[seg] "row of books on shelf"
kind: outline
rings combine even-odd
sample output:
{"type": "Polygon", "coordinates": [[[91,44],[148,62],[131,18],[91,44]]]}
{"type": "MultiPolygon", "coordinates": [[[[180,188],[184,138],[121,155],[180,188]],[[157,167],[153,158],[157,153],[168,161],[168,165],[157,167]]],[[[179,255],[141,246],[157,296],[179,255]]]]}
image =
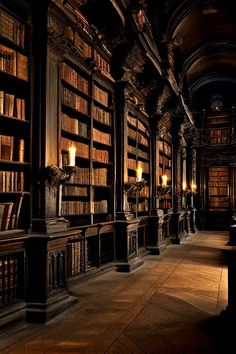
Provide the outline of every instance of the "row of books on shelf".
{"type": "MultiPolygon", "coordinates": [[[[88,168],[78,168],[75,173],[71,177],[67,184],[83,184],[88,185],[93,184],[91,185],[106,186],[107,184],[107,169],[105,168],[95,168],[91,170],[88,168]]],[[[85,188],[74,187],[74,191],[72,192],[71,187],[65,187],[65,192],[70,190],[72,194],[70,195],[76,195],[73,193],[77,193],[75,191],[80,191],[80,193],[88,193],[87,192],[87,188],[85,188]]],[[[84,195],[86,194],[82,194],[80,195],[84,195]]]]}
{"type": "Polygon", "coordinates": [[[25,25],[7,13],[2,10],[0,10],[0,36],[1,36],[12,42],[18,46],[22,48],[24,48],[25,33],[25,25]]]}
{"type": "Polygon", "coordinates": [[[215,123],[222,123],[226,122],[230,123],[231,122],[231,118],[229,114],[227,113],[223,114],[222,112],[220,115],[216,116],[208,116],[207,118],[207,122],[208,124],[215,123]]]}
{"type": "Polygon", "coordinates": [[[107,169],[105,168],[99,168],[97,169],[92,169],[92,185],[106,186],[107,184],[107,169]]]}
{"type": "Polygon", "coordinates": [[[213,129],[207,130],[207,135],[208,137],[212,137],[217,136],[215,137],[228,136],[230,134],[230,130],[228,127],[227,129],[225,128],[223,129],[213,129]]]}
{"type": "Polygon", "coordinates": [[[67,183],[70,184],[82,184],[89,185],[90,183],[90,168],[78,168],[75,173],[76,174],[73,174],[67,183]]]}
{"type": "Polygon", "coordinates": [[[210,185],[212,183],[218,183],[222,185],[223,184],[225,185],[229,180],[229,176],[225,175],[227,176],[213,176],[209,177],[209,181],[210,185]]]}
{"type": "Polygon", "coordinates": [[[0,230],[2,231],[9,230],[13,229],[17,227],[18,218],[17,211],[18,213],[17,203],[11,202],[1,202],[0,205],[0,230]]]}
{"type": "Polygon", "coordinates": [[[143,134],[138,134],[137,138],[138,142],[139,143],[147,147],[149,146],[149,142],[148,138],[142,135],[143,134]]]}
{"type": "Polygon", "coordinates": [[[0,113],[1,115],[5,115],[16,118],[21,120],[25,120],[25,99],[19,98],[12,94],[0,90],[0,113]]]}
{"type": "Polygon", "coordinates": [[[228,207],[229,205],[229,200],[225,200],[227,199],[224,197],[209,197],[209,206],[214,207],[228,207]]]}
{"type": "Polygon", "coordinates": [[[65,26],[64,34],[65,38],[69,40],[75,47],[79,49],[85,58],[91,58],[92,56],[92,50],[91,46],[86,43],[86,42],[76,30],[69,26],[67,26],[66,28],[65,26]]]}
{"type": "Polygon", "coordinates": [[[138,156],[142,158],[149,159],[149,153],[141,150],[139,148],[138,152],[138,156]]]}
{"type": "Polygon", "coordinates": [[[141,121],[135,117],[131,116],[132,115],[128,114],[127,119],[128,123],[134,127],[135,128],[141,131],[145,134],[148,135],[149,133],[147,129],[143,123],[141,121]]]}
{"type": "Polygon", "coordinates": [[[88,137],[88,125],[82,122],[81,122],[76,118],[69,117],[68,115],[62,113],[62,129],[69,132],[80,136],[87,137],[88,137]]]}
{"type": "Polygon", "coordinates": [[[128,127],[128,137],[132,138],[133,140],[137,140],[138,142],[139,143],[143,145],[148,146],[149,144],[148,138],[134,130],[128,127]]]}
{"type": "MultiPolygon", "coordinates": [[[[76,156],[80,157],[89,158],[89,146],[90,145],[79,142],[77,142],[73,141],[73,145],[76,149],[76,156]]],[[[68,138],[61,137],[61,149],[65,151],[68,151],[70,146],[71,146],[71,140],[67,139],[68,138]]],[[[65,163],[65,161],[63,161],[63,165],[67,165],[69,163],[65,163]]],[[[66,156],[65,154],[64,156],[66,156]]]]}
{"type": "Polygon", "coordinates": [[[109,163],[109,152],[107,150],[103,150],[97,149],[94,147],[92,149],[92,159],[99,162],[105,163],[109,163]]]}
{"type": "Polygon", "coordinates": [[[2,71],[8,74],[15,76],[20,79],[27,81],[28,81],[28,57],[18,52],[3,45],[0,45],[0,71],[2,71]]]}
{"type": "Polygon", "coordinates": [[[159,163],[164,164],[166,166],[171,167],[172,163],[171,159],[166,156],[160,155],[159,156],[159,163]]]}
{"type": "Polygon", "coordinates": [[[229,168],[227,167],[213,167],[209,169],[209,175],[215,176],[218,175],[227,175],[229,172],[229,168]]]}
{"type": "Polygon", "coordinates": [[[128,152],[133,154],[136,155],[137,155],[142,158],[147,159],[149,158],[149,153],[145,151],[143,151],[137,148],[136,146],[128,145],[128,152]]]}
{"type": "Polygon", "coordinates": [[[218,169],[212,168],[213,169],[209,169],[209,178],[214,177],[218,177],[216,176],[220,177],[224,176],[225,177],[229,175],[229,171],[227,167],[227,169],[221,168],[218,169]]]}
{"type": "MultiPolygon", "coordinates": [[[[226,180],[222,181],[218,178],[214,177],[211,177],[215,180],[210,179],[212,180],[209,180],[208,185],[208,187],[217,187],[228,186],[228,176],[226,180]]],[[[225,178],[224,176],[223,178],[225,178]]]]}
{"type": "Polygon", "coordinates": [[[127,132],[128,130],[128,137],[129,137],[135,140],[137,139],[137,131],[132,129],[128,127],[127,132]]]}
{"type": "Polygon", "coordinates": [[[62,103],[76,110],[77,111],[82,113],[88,115],[89,110],[88,109],[88,101],[82,97],[81,97],[73,92],[64,87],[62,89],[62,103]]]}
{"type": "Polygon", "coordinates": [[[159,149],[160,151],[165,153],[166,155],[171,156],[171,147],[167,142],[163,141],[159,141],[159,149]]]}
{"type": "Polygon", "coordinates": [[[0,258],[0,306],[12,303],[16,301],[17,293],[18,279],[17,275],[18,261],[16,257],[12,256],[6,256],[0,258]]]}
{"type": "Polygon", "coordinates": [[[228,195],[228,186],[224,186],[226,187],[209,187],[208,190],[209,195],[228,195]]]}
{"type": "Polygon", "coordinates": [[[107,145],[111,145],[112,141],[112,139],[111,134],[103,132],[95,128],[93,128],[93,139],[94,141],[102,143],[107,145]]]}
{"type": "Polygon", "coordinates": [[[77,215],[90,214],[94,214],[107,213],[108,211],[108,201],[106,200],[100,200],[98,201],[90,201],[92,202],[86,201],[62,201],[61,208],[61,214],[64,215],[77,215]]]}
{"type": "Polygon", "coordinates": [[[97,86],[95,84],[94,89],[94,99],[105,106],[108,107],[109,103],[109,97],[108,92],[105,91],[101,89],[97,86]]]}
{"type": "Polygon", "coordinates": [[[72,86],[88,95],[89,93],[89,81],[84,78],[75,70],[65,63],[63,63],[62,70],[62,79],[64,80],[72,86]]]}
{"type": "Polygon", "coordinates": [[[11,192],[24,191],[24,172],[22,171],[0,171],[0,192],[11,192]]]}
{"type": "Polygon", "coordinates": [[[221,136],[223,137],[208,137],[207,139],[210,145],[211,144],[215,145],[220,144],[229,144],[230,142],[230,137],[225,137],[221,136]]]}
{"type": "Polygon", "coordinates": [[[88,195],[88,189],[87,187],[71,186],[66,185],[66,186],[63,187],[63,196],[78,196],[87,197],[88,195]]]}
{"type": "Polygon", "coordinates": [[[112,117],[111,113],[106,111],[99,107],[94,105],[92,110],[93,114],[93,118],[97,120],[102,123],[107,125],[110,126],[112,125],[112,117]]]}
{"type": "Polygon", "coordinates": [[[87,244],[87,240],[83,241],[85,242],[73,242],[68,245],[69,249],[70,249],[69,253],[71,258],[71,276],[77,275],[78,274],[82,272],[84,267],[84,262],[87,263],[87,249],[88,245],[87,244]],[[84,248],[85,246],[85,250],[84,248]]]}
{"type": "Polygon", "coordinates": [[[24,140],[17,137],[2,135],[0,135],[0,160],[11,161],[24,162],[25,145],[25,141],[24,140]]]}
{"type": "Polygon", "coordinates": [[[128,152],[129,152],[136,155],[137,154],[137,150],[138,151],[136,146],[128,145],[128,152]]]}
{"type": "Polygon", "coordinates": [[[103,73],[104,72],[110,76],[111,74],[111,68],[109,63],[95,50],[94,53],[94,59],[96,64],[100,69],[103,73]]]}

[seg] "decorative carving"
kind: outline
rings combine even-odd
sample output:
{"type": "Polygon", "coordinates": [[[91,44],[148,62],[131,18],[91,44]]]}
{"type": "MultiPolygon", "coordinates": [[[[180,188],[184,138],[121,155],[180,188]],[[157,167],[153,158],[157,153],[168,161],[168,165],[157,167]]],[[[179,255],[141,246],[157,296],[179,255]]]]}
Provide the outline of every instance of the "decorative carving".
{"type": "Polygon", "coordinates": [[[146,58],[143,51],[136,41],[128,54],[125,60],[125,66],[132,70],[134,74],[137,74],[142,72],[144,68],[144,65],[146,61],[146,58]]]}
{"type": "Polygon", "coordinates": [[[77,169],[77,167],[75,166],[65,166],[64,170],[60,168],[56,165],[48,165],[45,169],[45,180],[46,186],[50,189],[56,189],[59,185],[63,184],[71,178],[71,175],[75,173],[77,169]]]}
{"type": "Polygon", "coordinates": [[[156,113],[158,114],[162,113],[162,111],[167,101],[171,98],[172,94],[171,90],[170,89],[167,85],[165,85],[162,92],[159,97],[157,101],[156,109],[156,113]]]}

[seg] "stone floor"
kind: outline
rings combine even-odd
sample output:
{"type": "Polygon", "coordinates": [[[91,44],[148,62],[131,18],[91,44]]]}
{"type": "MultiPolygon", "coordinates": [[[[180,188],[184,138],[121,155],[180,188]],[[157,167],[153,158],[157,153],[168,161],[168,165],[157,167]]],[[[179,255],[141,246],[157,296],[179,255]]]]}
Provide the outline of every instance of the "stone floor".
{"type": "Polygon", "coordinates": [[[44,325],[27,325],[3,330],[0,339],[0,353],[20,354],[25,353],[87,353],[91,354],[104,353],[131,353],[140,354],[145,353],[168,354],[197,354],[236,353],[229,344],[230,339],[229,332],[218,314],[227,307],[227,271],[226,264],[222,250],[228,239],[228,233],[220,232],[200,232],[183,240],[180,245],[171,245],[158,256],[146,256],[144,265],[130,273],[119,273],[114,270],[104,273],[93,279],[73,287],[72,293],[79,298],[78,304],[44,325]]]}

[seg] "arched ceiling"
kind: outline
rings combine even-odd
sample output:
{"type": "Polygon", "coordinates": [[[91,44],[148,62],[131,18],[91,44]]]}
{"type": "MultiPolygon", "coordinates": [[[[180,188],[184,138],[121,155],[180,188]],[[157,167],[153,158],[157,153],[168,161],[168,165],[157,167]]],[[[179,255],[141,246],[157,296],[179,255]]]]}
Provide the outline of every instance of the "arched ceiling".
{"type": "Polygon", "coordinates": [[[179,63],[175,70],[175,74],[187,103],[192,110],[200,109],[209,102],[212,96],[216,94],[221,94],[225,102],[231,107],[236,104],[236,0],[168,0],[147,0],[148,7],[147,12],[154,29],[156,41],[159,46],[172,41],[176,38],[178,39],[175,54],[175,60],[179,63]]]}

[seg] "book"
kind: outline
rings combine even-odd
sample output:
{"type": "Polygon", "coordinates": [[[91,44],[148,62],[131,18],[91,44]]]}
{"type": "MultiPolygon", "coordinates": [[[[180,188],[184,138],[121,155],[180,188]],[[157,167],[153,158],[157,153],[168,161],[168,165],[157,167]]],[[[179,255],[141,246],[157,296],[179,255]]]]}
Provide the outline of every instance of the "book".
{"type": "Polygon", "coordinates": [[[5,203],[0,203],[0,217],[1,227],[1,231],[10,229],[9,228],[9,226],[11,218],[13,207],[14,203],[12,202],[7,202],[5,203]]]}

